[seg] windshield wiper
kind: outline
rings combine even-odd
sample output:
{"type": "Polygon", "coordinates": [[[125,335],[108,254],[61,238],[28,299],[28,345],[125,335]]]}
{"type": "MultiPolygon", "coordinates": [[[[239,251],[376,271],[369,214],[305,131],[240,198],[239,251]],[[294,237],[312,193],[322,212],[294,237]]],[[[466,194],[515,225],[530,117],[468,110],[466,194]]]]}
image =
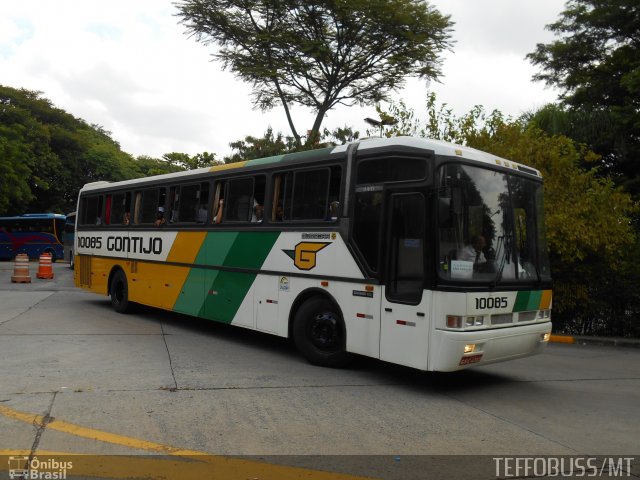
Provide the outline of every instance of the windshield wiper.
{"type": "Polygon", "coordinates": [[[495,258],[499,258],[500,248],[502,245],[502,254],[496,274],[494,278],[490,283],[490,288],[493,289],[497,286],[498,283],[501,279],[503,271],[507,261],[507,254],[505,246],[505,236],[499,236],[498,239],[498,245],[497,243],[495,258]]]}

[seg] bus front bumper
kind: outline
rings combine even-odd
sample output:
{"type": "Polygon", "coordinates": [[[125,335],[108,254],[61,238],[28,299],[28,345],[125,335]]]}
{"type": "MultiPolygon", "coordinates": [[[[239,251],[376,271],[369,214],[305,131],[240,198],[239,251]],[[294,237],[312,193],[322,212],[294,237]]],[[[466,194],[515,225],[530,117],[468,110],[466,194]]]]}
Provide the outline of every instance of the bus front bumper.
{"type": "Polygon", "coordinates": [[[436,330],[431,340],[432,352],[429,361],[429,370],[442,371],[454,371],[487,364],[529,356],[539,353],[546,347],[551,329],[551,321],[532,324],[485,330],[465,331],[436,330]]]}

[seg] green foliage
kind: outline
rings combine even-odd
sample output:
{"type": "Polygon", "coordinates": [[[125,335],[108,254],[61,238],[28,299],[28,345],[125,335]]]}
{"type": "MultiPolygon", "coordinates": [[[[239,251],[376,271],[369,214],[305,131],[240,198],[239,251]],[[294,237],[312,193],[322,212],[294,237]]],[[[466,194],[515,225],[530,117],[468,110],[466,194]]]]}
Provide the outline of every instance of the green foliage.
{"type": "Polygon", "coordinates": [[[163,155],[163,160],[169,164],[169,165],[179,167],[180,169],[191,170],[201,168],[209,167],[220,164],[221,162],[215,159],[215,154],[207,152],[199,153],[192,156],[182,153],[173,152],[163,155]]]}
{"type": "Polygon", "coordinates": [[[550,136],[538,129],[526,126],[525,122],[515,121],[507,123],[492,118],[493,131],[486,127],[468,134],[467,145],[530,165],[540,170],[545,180],[546,223],[549,246],[553,254],[564,264],[577,264],[592,256],[604,256],[614,267],[620,258],[619,252],[633,244],[635,237],[630,218],[638,209],[630,196],[615,186],[611,179],[598,177],[595,170],[585,171],[580,168],[580,163],[594,161],[597,155],[565,136],[550,136]]]}
{"type": "Polygon", "coordinates": [[[170,163],[163,159],[159,159],[144,155],[136,157],[135,166],[138,173],[137,173],[136,177],[145,177],[183,171],[183,167],[170,163]]]}
{"type": "Polygon", "coordinates": [[[230,143],[229,146],[234,150],[233,154],[224,158],[225,163],[232,163],[254,159],[280,155],[297,151],[296,144],[292,137],[284,137],[280,131],[275,136],[272,128],[269,126],[263,137],[246,136],[244,139],[230,143]]]}
{"type": "Polygon", "coordinates": [[[293,137],[298,145],[303,143],[290,115],[290,105],[297,104],[311,108],[317,115],[305,143],[314,144],[320,137],[321,125],[326,113],[336,105],[372,104],[386,98],[390,92],[402,87],[406,77],[415,76],[435,80],[440,74],[439,53],[450,46],[450,20],[425,2],[416,0],[341,0],[321,1],[295,0],[183,0],[177,4],[178,14],[188,33],[205,44],[215,44],[219,47],[214,56],[240,78],[254,85],[253,100],[256,107],[267,111],[280,103],[284,108],[293,137]]]}
{"type": "Polygon", "coordinates": [[[54,106],[38,92],[0,86],[0,187],[0,215],[50,211],[63,212],[74,210],[79,189],[86,183],[98,180],[119,180],[136,176],[137,172],[130,156],[120,150],[119,146],[101,127],[91,126],[54,106]]]}
{"type": "Polygon", "coordinates": [[[346,126],[339,127],[331,131],[325,128],[321,138],[315,137],[303,145],[297,144],[294,138],[289,136],[285,136],[280,132],[274,135],[273,130],[270,126],[262,137],[246,136],[245,138],[229,144],[234,151],[231,155],[224,158],[224,163],[231,163],[259,158],[263,158],[319,148],[337,144],[341,144],[354,141],[359,138],[359,131],[354,131],[351,127],[346,126]]]}
{"type": "Polygon", "coordinates": [[[527,55],[528,59],[543,70],[533,77],[561,90],[562,107],[558,109],[545,108],[533,119],[543,128],[552,126],[555,132],[568,135],[581,143],[585,143],[602,156],[602,173],[610,173],[632,193],[640,196],[640,122],[638,118],[640,106],[640,5],[636,0],[569,0],[558,21],[546,27],[560,38],[548,44],[538,44],[535,51],[527,55]],[[549,124],[550,115],[559,116],[549,124]]]}
{"type": "Polygon", "coordinates": [[[359,138],[360,135],[359,132],[355,130],[351,127],[345,125],[344,127],[338,127],[333,130],[324,129],[322,137],[322,142],[327,146],[331,144],[339,145],[355,141],[359,138]]]}

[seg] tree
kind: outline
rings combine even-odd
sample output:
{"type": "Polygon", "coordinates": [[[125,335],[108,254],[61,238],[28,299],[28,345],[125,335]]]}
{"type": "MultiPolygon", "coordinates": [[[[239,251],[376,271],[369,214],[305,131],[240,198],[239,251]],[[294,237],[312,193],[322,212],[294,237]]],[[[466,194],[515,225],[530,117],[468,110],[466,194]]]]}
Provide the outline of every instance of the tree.
{"type": "Polygon", "coordinates": [[[181,169],[191,170],[201,168],[210,167],[222,163],[215,159],[215,154],[207,152],[199,153],[192,156],[185,153],[172,152],[163,155],[162,160],[181,169]]]}
{"type": "Polygon", "coordinates": [[[235,152],[231,155],[224,158],[225,163],[232,163],[254,159],[280,155],[297,151],[295,143],[291,137],[284,137],[280,131],[275,136],[272,128],[270,126],[262,137],[247,136],[240,140],[228,144],[235,152]]]}
{"type": "Polygon", "coordinates": [[[640,5],[637,0],[569,0],[558,21],[546,27],[561,38],[548,44],[538,44],[535,51],[527,55],[528,60],[543,69],[533,78],[562,89],[561,101],[566,110],[555,113],[572,115],[565,123],[571,127],[571,132],[578,141],[586,143],[602,156],[603,173],[612,172],[624,184],[628,191],[640,195],[640,123],[638,115],[640,108],[640,5]],[[598,125],[595,129],[580,127],[577,123],[598,125]]]}
{"type": "Polygon", "coordinates": [[[170,173],[172,173],[185,170],[184,168],[168,162],[166,160],[154,158],[146,155],[142,155],[135,158],[135,165],[137,172],[136,177],[145,177],[170,173]]]}
{"type": "Polygon", "coordinates": [[[306,141],[311,144],[320,137],[321,125],[326,113],[337,105],[371,104],[387,98],[389,93],[401,87],[408,76],[416,76],[427,79],[437,79],[440,74],[439,53],[450,46],[451,20],[423,1],[414,0],[185,0],[177,4],[182,23],[196,40],[208,44],[217,44],[219,48],[214,57],[241,79],[254,85],[253,101],[256,108],[267,110],[279,104],[283,106],[293,137],[299,146],[302,142],[291,115],[291,105],[297,104],[310,108],[316,116],[306,141]]]}
{"type": "Polygon", "coordinates": [[[121,151],[119,146],[102,127],[92,126],[60,109],[56,108],[39,92],[0,86],[0,215],[30,212],[67,212],[75,209],[79,189],[86,183],[98,180],[120,180],[136,176],[137,172],[131,156],[121,151]]]}

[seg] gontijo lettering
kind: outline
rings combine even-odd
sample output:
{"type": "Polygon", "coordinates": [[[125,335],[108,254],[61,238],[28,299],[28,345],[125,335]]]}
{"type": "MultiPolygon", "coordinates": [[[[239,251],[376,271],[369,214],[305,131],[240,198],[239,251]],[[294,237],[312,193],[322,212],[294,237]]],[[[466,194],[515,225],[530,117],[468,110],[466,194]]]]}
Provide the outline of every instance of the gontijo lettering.
{"type": "Polygon", "coordinates": [[[106,244],[108,251],[111,251],[133,253],[141,253],[148,254],[152,253],[157,255],[161,254],[163,245],[162,238],[157,237],[153,238],[118,236],[108,236],[106,244]]]}
{"type": "MultiPolygon", "coordinates": [[[[140,236],[108,236],[106,239],[106,247],[107,251],[112,252],[138,253],[147,254],[154,254],[158,255],[162,254],[163,248],[163,242],[161,237],[151,237],[147,238],[140,236]]],[[[103,238],[95,236],[78,236],[78,248],[99,249],[103,248],[103,238]]]]}

